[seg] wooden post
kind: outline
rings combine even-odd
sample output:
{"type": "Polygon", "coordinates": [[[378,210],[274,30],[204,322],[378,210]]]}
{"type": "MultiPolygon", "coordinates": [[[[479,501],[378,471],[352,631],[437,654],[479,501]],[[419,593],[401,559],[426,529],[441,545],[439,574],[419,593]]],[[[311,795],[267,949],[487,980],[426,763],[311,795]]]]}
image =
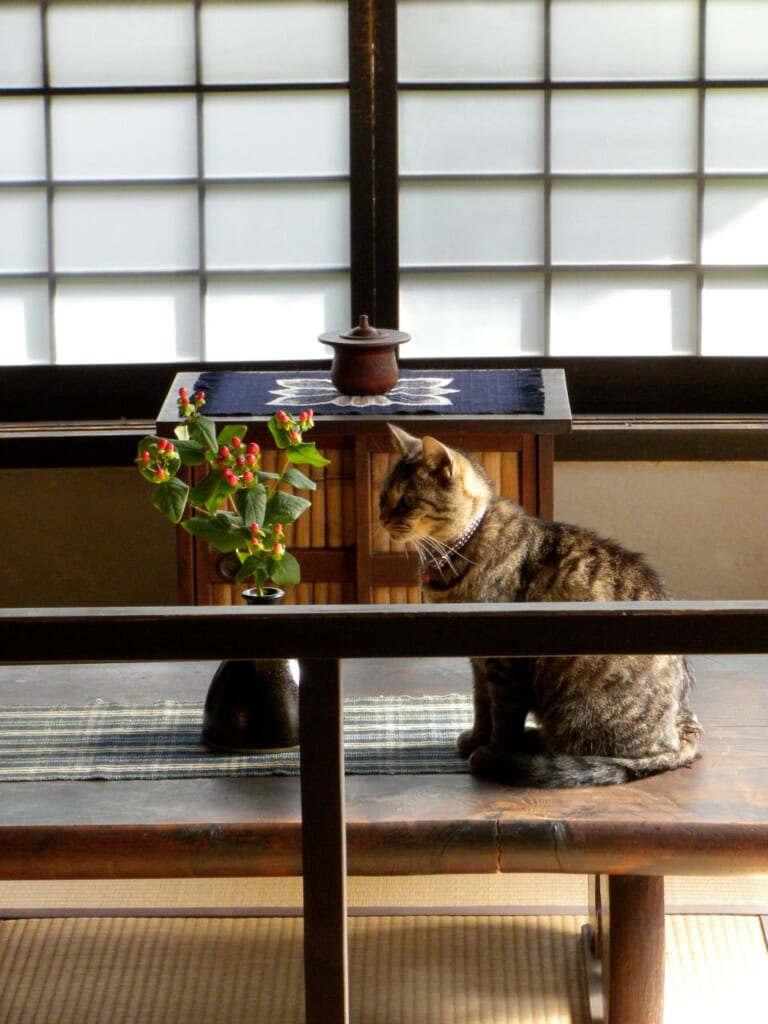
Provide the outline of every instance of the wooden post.
{"type": "Polygon", "coordinates": [[[346,866],[346,830],[344,796],[343,702],[340,661],[332,659],[301,659],[300,687],[301,784],[306,1024],[349,1024],[346,866]]]}
{"type": "Polygon", "coordinates": [[[606,878],[602,875],[601,911],[603,935],[603,988],[606,1010],[606,1024],[662,1024],[663,1014],[665,938],[664,933],[664,879],[660,876],[649,877],[616,875],[606,878]]]}

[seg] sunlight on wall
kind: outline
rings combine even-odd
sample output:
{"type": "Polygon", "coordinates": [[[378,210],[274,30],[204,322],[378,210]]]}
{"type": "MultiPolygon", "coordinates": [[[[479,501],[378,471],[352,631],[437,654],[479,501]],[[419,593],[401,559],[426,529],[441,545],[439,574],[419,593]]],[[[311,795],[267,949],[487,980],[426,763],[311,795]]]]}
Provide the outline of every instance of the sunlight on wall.
{"type": "Polygon", "coordinates": [[[172,296],[112,296],[96,298],[91,295],[77,296],[58,296],[55,305],[59,363],[138,362],[172,361],[178,358],[177,341],[176,303],[172,296]]]}
{"type": "Polygon", "coordinates": [[[702,354],[707,355],[731,355],[737,342],[739,353],[743,355],[764,356],[768,351],[768,292],[757,282],[751,287],[740,283],[709,286],[705,283],[703,294],[703,315],[702,354]]]}
{"type": "Polygon", "coordinates": [[[513,276],[490,272],[480,275],[456,273],[446,278],[433,273],[403,275],[401,289],[401,322],[414,339],[401,351],[405,358],[463,356],[481,351],[484,355],[537,354],[543,345],[544,301],[543,290],[535,275],[520,274],[513,276]]]}
{"type": "Polygon", "coordinates": [[[300,291],[292,280],[263,282],[248,285],[211,282],[206,302],[207,358],[219,360],[267,360],[279,358],[287,349],[293,358],[320,358],[324,352],[316,337],[325,330],[346,329],[349,318],[349,286],[346,276],[336,279],[329,277],[313,282],[303,279],[300,291]]]}
{"type": "Polygon", "coordinates": [[[2,338],[2,363],[26,362],[30,355],[27,343],[27,337],[26,312],[21,297],[0,297],[0,338],[2,338]]]}
{"type": "Polygon", "coordinates": [[[703,257],[705,263],[733,265],[762,264],[765,258],[766,246],[765,240],[768,235],[768,190],[766,185],[746,182],[730,185],[711,185],[705,198],[704,216],[703,257]]]}
{"type": "Polygon", "coordinates": [[[33,281],[26,283],[16,283],[0,284],[0,364],[31,363],[48,363],[50,358],[48,311],[48,287],[46,281],[33,281]]]}
{"type": "Polygon", "coordinates": [[[631,286],[617,287],[615,281],[595,282],[592,278],[585,280],[578,276],[555,282],[553,288],[552,355],[575,355],[587,353],[593,355],[663,355],[672,352],[683,354],[691,351],[693,344],[690,332],[693,283],[685,277],[656,283],[641,279],[631,286]]]}

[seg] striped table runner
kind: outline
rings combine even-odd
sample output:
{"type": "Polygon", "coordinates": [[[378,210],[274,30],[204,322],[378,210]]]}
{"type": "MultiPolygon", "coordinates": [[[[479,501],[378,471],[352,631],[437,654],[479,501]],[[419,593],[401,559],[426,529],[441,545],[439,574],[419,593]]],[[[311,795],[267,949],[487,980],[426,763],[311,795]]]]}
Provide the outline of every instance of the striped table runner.
{"type": "MultiPolygon", "coordinates": [[[[299,773],[300,752],[259,755],[231,755],[211,752],[201,743],[202,703],[159,702],[132,706],[96,701],[86,705],[50,707],[13,707],[0,709],[0,781],[115,780],[231,776],[294,775],[299,773]]],[[[420,774],[465,772],[469,767],[455,752],[456,735],[472,723],[471,697],[457,694],[444,696],[404,697],[371,697],[346,700],[344,705],[346,774],[420,774]]]]}

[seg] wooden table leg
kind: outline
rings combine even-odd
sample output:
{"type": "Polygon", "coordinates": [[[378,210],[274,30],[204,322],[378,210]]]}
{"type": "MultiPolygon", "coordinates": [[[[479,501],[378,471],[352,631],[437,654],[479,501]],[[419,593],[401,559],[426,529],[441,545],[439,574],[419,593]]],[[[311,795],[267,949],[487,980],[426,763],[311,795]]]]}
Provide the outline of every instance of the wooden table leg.
{"type": "Polygon", "coordinates": [[[628,876],[600,876],[596,881],[594,897],[595,920],[584,936],[584,948],[590,997],[590,1008],[593,1024],[662,1024],[664,984],[664,877],[628,876]],[[595,991],[595,962],[599,960],[602,991],[595,991]]]}
{"type": "Polygon", "coordinates": [[[349,1018],[347,936],[346,838],[344,795],[343,700],[340,662],[333,659],[308,659],[301,661],[300,692],[301,790],[302,824],[306,1024],[347,1024],[349,1018]]]}

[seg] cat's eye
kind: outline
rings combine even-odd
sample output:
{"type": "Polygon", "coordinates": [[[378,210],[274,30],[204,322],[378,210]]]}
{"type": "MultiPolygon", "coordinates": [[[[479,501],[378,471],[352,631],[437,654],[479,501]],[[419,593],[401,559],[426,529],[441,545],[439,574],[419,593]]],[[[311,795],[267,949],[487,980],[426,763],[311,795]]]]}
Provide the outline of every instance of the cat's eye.
{"type": "Polygon", "coordinates": [[[408,493],[403,495],[402,502],[403,506],[407,509],[412,509],[416,506],[417,502],[415,495],[408,493]]]}

